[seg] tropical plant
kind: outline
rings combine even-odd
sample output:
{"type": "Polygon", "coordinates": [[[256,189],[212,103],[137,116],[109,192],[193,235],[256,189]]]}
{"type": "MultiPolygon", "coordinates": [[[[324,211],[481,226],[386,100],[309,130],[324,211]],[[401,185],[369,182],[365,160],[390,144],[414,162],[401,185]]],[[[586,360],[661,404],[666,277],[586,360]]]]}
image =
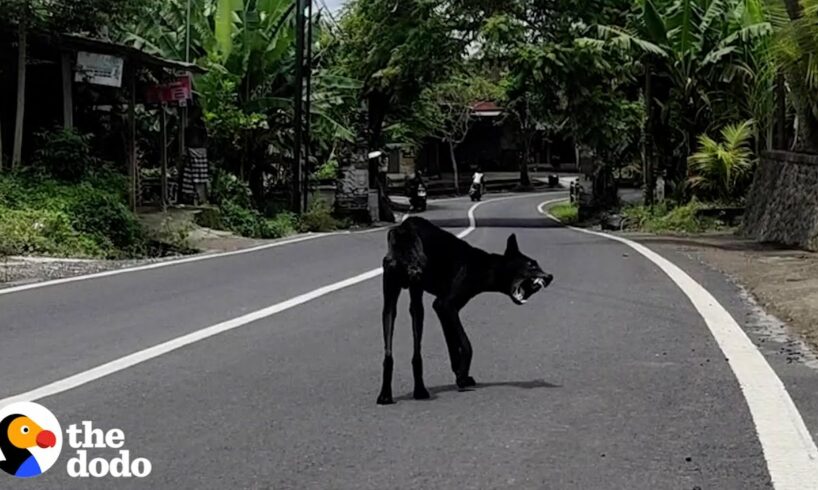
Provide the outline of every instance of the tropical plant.
{"type": "Polygon", "coordinates": [[[782,3],[770,1],[767,6],[768,16],[775,30],[774,40],[771,45],[771,52],[786,80],[789,91],[789,99],[793,106],[797,117],[796,128],[797,132],[794,144],[795,149],[814,153],[818,151],[818,65],[816,61],[818,57],[818,0],[788,0],[782,3]]]}
{"type": "Polygon", "coordinates": [[[688,181],[691,189],[696,196],[702,199],[715,199],[727,202],[735,201],[740,198],[756,163],[751,147],[751,143],[753,135],[753,121],[746,121],[741,123],[727,125],[720,132],[722,141],[717,141],[705,134],[698,136],[699,147],[698,151],[689,157],[690,176],[688,181]]]}
{"type": "Polygon", "coordinates": [[[741,118],[751,117],[759,110],[769,110],[768,100],[757,111],[742,103],[756,87],[756,93],[762,94],[771,89],[772,77],[767,68],[768,60],[759,54],[758,44],[766,41],[773,29],[765,17],[762,0],[641,0],[641,13],[627,26],[602,25],[597,28],[599,37],[614,46],[636,53],[645,67],[646,79],[648,129],[651,142],[655,141],[661,153],[672,156],[665,169],[669,178],[677,181],[686,175],[686,157],[694,147],[694,136],[741,118]]]}
{"type": "MultiPolygon", "coordinates": [[[[295,88],[294,69],[294,2],[286,0],[191,0],[190,59],[207,68],[208,73],[194,80],[211,141],[211,156],[222,166],[249,182],[257,205],[261,208],[269,187],[283,185],[289,180],[293,140],[292,119],[295,88]]],[[[321,63],[329,62],[325,55],[331,40],[325,23],[315,18],[312,40],[314,55],[310,112],[312,135],[309,143],[318,161],[327,161],[339,141],[351,141],[354,135],[350,127],[351,111],[360,83],[321,63]]],[[[185,0],[173,0],[162,4],[153,18],[147,18],[134,25],[123,42],[166,56],[181,59],[186,52],[185,0]]]]}

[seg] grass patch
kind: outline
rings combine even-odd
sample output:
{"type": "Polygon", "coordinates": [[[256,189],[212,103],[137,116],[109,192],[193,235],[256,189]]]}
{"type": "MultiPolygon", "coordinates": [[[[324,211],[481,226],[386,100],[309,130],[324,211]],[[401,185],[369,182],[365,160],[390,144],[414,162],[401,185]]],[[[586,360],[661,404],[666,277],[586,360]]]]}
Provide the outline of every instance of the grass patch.
{"type": "Polygon", "coordinates": [[[557,204],[549,208],[548,212],[564,224],[575,224],[578,220],[578,209],[576,204],[566,202],[557,204]]]}
{"type": "Polygon", "coordinates": [[[642,205],[629,206],[623,209],[623,215],[626,219],[626,225],[627,229],[653,233],[682,233],[691,234],[720,229],[725,226],[722,222],[713,218],[697,216],[697,212],[705,207],[701,202],[694,200],[687,204],[676,207],[668,201],[649,207],[642,205]]]}
{"type": "Polygon", "coordinates": [[[32,254],[73,257],[125,258],[144,255],[146,248],[146,238],[144,230],[126,204],[126,187],[124,178],[113,174],[90,176],[78,183],[67,183],[43,176],[15,174],[0,176],[0,251],[8,255],[19,255],[32,254]]]}

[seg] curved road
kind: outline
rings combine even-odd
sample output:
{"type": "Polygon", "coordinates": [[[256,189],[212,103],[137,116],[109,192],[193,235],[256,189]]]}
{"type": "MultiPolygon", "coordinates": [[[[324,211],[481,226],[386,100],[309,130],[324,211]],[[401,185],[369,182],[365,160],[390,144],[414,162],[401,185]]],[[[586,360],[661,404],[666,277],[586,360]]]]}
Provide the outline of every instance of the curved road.
{"type": "MultiPolygon", "coordinates": [[[[98,427],[123,429],[132,458],[149,457],[154,470],[146,480],[70,479],[65,472],[68,447],[54,469],[27,485],[31,488],[372,488],[750,489],[771,487],[769,471],[751,415],[736,378],[705,323],[681,290],[656,266],[622,243],[557,226],[536,211],[538,203],[562,195],[551,193],[482,203],[474,212],[478,226],[465,239],[476,246],[501,253],[509,233],[516,232],[521,249],[557,277],[553,285],[520,308],[501,295],[481,295],[465,308],[462,317],[475,351],[472,373],[480,385],[467,393],[455,389],[440,328],[428,298],[424,351],[426,378],[433,400],[411,400],[411,334],[406,293],[401,299],[396,331],[395,406],[376,406],[382,356],[380,279],[368,279],[38,401],[52,409],[64,427],[88,419],[98,427]]],[[[0,401],[215,324],[219,324],[374,269],[386,250],[383,230],[368,233],[340,234],[243,254],[51,286],[0,295],[0,401]]],[[[425,216],[457,233],[469,227],[467,200],[433,202],[425,216]]],[[[797,404],[815,376],[807,370],[782,375],[797,404]],[[793,377],[803,380],[802,389],[788,385],[793,377]]],[[[719,277],[710,283],[716,296],[733,294],[719,277]]],[[[812,426],[816,409],[801,404],[806,422],[812,426]]],[[[114,457],[116,452],[91,449],[88,456],[114,457]]]]}

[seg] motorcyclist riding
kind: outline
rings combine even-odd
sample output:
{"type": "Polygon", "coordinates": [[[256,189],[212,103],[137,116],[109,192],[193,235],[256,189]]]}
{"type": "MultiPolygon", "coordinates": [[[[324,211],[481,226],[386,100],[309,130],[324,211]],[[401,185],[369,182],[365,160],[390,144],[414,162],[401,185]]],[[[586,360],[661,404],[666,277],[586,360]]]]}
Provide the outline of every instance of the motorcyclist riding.
{"type": "Polygon", "coordinates": [[[410,204],[413,209],[417,211],[423,211],[426,207],[426,186],[423,180],[422,171],[418,169],[411,178],[407,180],[406,187],[406,191],[407,195],[410,199],[410,204]]]}
{"type": "Polygon", "coordinates": [[[472,179],[472,183],[470,189],[469,194],[472,200],[480,200],[485,191],[485,180],[484,173],[477,169],[474,173],[472,179]]]}

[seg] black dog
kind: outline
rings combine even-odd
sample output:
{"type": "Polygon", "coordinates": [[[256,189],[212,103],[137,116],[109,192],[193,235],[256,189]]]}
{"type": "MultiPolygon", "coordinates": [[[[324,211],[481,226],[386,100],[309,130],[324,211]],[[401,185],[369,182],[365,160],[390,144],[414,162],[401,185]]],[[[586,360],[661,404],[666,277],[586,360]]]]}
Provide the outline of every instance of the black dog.
{"type": "Polygon", "coordinates": [[[463,389],[477,384],[469,374],[472,357],[472,348],[459,318],[459,312],[472,298],[483,292],[497,292],[506,294],[517,304],[523,304],[530,296],[551,283],[553,276],[543,271],[536,261],[520,253],[514,233],[508,239],[504,255],[492,254],[476,248],[422,218],[412,217],[388,232],[389,251],[384,260],[383,291],[384,295],[383,322],[385,357],[383,365],[383,382],[377,404],[393,404],[391,384],[393,369],[392,344],[398,297],[402,289],[409,289],[414,345],[412,362],[414,378],[414,399],[426,399],[430,396],[424,385],[421,354],[424,309],[422,298],[424,291],[436,296],[433,306],[441,322],[457,386],[463,389]]]}

